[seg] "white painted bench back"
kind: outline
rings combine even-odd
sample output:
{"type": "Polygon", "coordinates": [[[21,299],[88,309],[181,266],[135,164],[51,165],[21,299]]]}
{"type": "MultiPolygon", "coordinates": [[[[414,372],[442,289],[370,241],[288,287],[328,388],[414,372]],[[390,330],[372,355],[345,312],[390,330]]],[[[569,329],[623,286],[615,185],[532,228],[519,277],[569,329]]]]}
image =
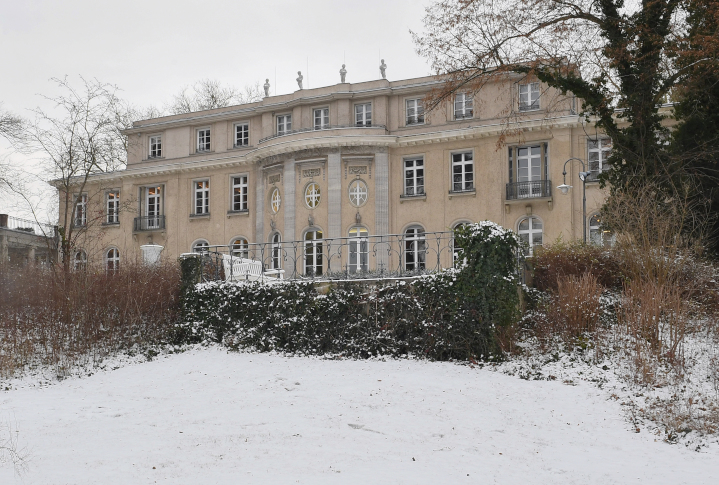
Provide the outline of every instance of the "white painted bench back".
{"type": "Polygon", "coordinates": [[[222,259],[225,276],[225,281],[263,281],[269,278],[270,280],[283,279],[284,274],[284,270],[270,270],[263,272],[263,266],[261,261],[243,258],[224,254],[222,259]]]}

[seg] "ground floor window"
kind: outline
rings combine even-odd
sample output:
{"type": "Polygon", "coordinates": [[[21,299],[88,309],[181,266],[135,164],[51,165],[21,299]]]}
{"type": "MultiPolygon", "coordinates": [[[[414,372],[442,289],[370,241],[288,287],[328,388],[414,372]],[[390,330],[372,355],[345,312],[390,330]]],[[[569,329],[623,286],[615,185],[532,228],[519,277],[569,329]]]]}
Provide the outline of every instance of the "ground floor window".
{"type": "Polygon", "coordinates": [[[368,229],[361,227],[356,227],[349,230],[349,248],[348,273],[366,272],[369,271],[369,265],[368,261],[369,257],[368,250],[368,229]]]}
{"type": "Polygon", "coordinates": [[[233,240],[231,244],[232,255],[239,258],[248,259],[249,253],[248,249],[249,245],[247,239],[242,237],[238,237],[233,240]]]}
{"type": "Polygon", "coordinates": [[[304,273],[308,276],[315,276],[322,275],[323,261],[322,231],[318,230],[312,230],[305,233],[304,242],[304,252],[305,258],[304,273]]]}
{"type": "Polygon", "coordinates": [[[208,250],[209,246],[209,242],[203,239],[200,239],[193,243],[192,248],[192,252],[195,252],[200,253],[208,250]]]}
{"type": "Polygon", "coordinates": [[[105,258],[106,272],[115,272],[119,270],[120,259],[119,250],[116,248],[110,248],[106,253],[105,258]]]}
{"type": "Polygon", "coordinates": [[[271,243],[270,251],[271,253],[271,269],[281,269],[281,258],[282,254],[281,241],[281,236],[277,231],[270,237],[271,243]]]}
{"type": "Polygon", "coordinates": [[[519,221],[518,228],[518,234],[521,240],[526,243],[525,250],[525,255],[531,257],[535,249],[533,248],[542,246],[543,242],[543,223],[538,217],[527,217],[519,221]]]}
{"type": "Polygon", "coordinates": [[[423,228],[418,226],[407,228],[404,235],[405,269],[407,271],[421,270],[425,269],[426,261],[426,249],[425,232],[423,228]]]}

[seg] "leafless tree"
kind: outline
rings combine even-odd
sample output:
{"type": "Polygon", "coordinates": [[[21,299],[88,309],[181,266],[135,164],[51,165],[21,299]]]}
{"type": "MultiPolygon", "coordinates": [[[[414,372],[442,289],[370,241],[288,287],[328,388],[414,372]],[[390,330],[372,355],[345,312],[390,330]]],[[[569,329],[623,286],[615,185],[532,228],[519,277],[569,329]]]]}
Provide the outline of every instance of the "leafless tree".
{"type": "Polygon", "coordinates": [[[191,87],[186,87],[178,94],[174,96],[172,101],[165,109],[171,114],[180,114],[229,106],[235,104],[240,104],[258,101],[262,98],[262,91],[259,82],[252,85],[247,85],[241,90],[231,86],[224,86],[217,80],[204,79],[197,82],[191,87]]]}
{"type": "Polygon", "coordinates": [[[20,117],[3,109],[0,102],[0,135],[11,142],[14,142],[22,139],[24,126],[24,120],[20,117]]]}

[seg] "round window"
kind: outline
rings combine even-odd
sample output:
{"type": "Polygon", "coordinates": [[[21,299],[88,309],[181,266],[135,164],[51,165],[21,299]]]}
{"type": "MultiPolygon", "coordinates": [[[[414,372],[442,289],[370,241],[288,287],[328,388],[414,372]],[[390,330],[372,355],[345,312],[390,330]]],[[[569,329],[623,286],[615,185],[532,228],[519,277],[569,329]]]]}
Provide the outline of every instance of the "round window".
{"type": "Polygon", "coordinates": [[[281,198],[280,191],[278,188],[274,188],[271,195],[271,209],[273,213],[277,213],[279,211],[281,204],[281,198]]]}
{"type": "Polygon", "coordinates": [[[368,196],[368,188],[365,182],[361,180],[355,180],[350,184],[349,189],[349,198],[350,202],[353,206],[358,207],[363,206],[367,202],[368,196]]]}
{"type": "Polygon", "coordinates": [[[313,208],[317,207],[320,201],[321,197],[320,189],[319,184],[312,182],[307,185],[305,189],[305,200],[306,204],[309,208],[313,208]]]}

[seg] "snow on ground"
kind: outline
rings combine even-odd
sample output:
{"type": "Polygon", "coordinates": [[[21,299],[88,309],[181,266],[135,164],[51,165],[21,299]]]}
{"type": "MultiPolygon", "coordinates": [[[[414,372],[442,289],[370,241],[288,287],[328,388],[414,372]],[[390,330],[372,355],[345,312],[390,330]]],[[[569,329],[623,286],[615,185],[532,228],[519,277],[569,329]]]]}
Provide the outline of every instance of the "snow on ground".
{"type": "Polygon", "coordinates": [[[557,381],[528,381],[496,372],[457,364],[407,360],[334,360],[232,352],[211,346],[81,378],[72,377],[51,386],[27,387],[0,392],[0,417],[18,427],[18,441],[30,449],[29,470],[19,478],[7,464],[0,471],[0,484],[123,484],[166,483],[181,484],[323,483],[433,484],[456,483],[541,484],[610,484],[614,483],[691,484],[715,483],[719,474],[719,451],[710,447],[698,452],[665,443],[649,433],[632,433],[619,405],[594,385],[582,381],[573,387],[557,381]]]}

